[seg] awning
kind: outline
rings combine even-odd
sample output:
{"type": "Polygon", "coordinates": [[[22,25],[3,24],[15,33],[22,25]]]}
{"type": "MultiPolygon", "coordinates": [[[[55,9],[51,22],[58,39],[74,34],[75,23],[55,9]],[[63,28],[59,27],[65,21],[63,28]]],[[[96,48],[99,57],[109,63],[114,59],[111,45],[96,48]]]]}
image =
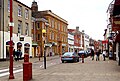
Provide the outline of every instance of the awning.
{"type": "Polygon", "coordinates": [[[18,42],[17,45],[18,46],[22,47],[22,43],[20,42],[18,42]]]}
{"type": "Polygon", "coordinates": [[[107,44],[108,42],[108,40],[104,40],[103,39],[102,44],[107,44]]]}
{"type": "MultiPolygon", "coordinates": [[[[6,45],[10,45],[10,41],[8,41],[7,40],[6,45]]],[[[16,43],[12,42],[12,46],[13,45],[16,43]]]]}
{"type": "Polygon", "coordinates": [[[38,46],[38,44],[34,42],[33,41],[32,46],[38,46]]]}
{"type": "Polygon", "coordinates": [[[66,46],[66,44],[62,44],[62,46],[66,46]]]}
{"type": "Polygon", "coordinates": [[[43,44],[47,47],[51,47],[53,45],[51,43],[50,43],[43,44]]]}
{"type": "Polygon", "coordinates": [[[29,48],[30,46],[30,44],[29,43],[25,43],[24,46],[25,48],[29,48]]]}

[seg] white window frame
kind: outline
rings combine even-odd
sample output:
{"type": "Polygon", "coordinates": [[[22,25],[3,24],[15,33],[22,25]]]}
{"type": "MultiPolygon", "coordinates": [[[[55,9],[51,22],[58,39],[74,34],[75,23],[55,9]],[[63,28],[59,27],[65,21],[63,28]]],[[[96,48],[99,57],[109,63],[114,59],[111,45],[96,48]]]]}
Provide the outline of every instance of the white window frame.
{"type": "Polygon", "coordinates": [[[22,32],[22,21],[18,21],[18,32],[21,36],[22,32]]]}
{"type": "Polygon", "coordinates": [[[25,9],[25,19],[28,19],[29,17],[29,10],[27,9],[25,9]]]}
{"type": "Polygon", "coordinates": [[[8,12],[10,12],[10,0],[8,0],[8,12]]]}
{"type": "Polygon", "coordinates": [[[27,23],[25,23],[26,27],[25,28],[25,35],[27,35],[28,37],[29,33],[29,24],[27,23]]]}
{"type": "Polygon", "coordinates": [[[21,18],[22,14],[22,6],[18,5],[18,16],[20,16],[21,18]]]}

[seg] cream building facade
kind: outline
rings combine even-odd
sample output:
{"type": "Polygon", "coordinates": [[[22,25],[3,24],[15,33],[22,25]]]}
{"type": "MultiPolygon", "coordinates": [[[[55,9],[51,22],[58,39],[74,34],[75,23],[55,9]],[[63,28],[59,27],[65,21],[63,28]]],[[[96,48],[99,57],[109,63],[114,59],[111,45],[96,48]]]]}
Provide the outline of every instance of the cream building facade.
{"type": "MultiPolygon", "coordinates": [[[[14,49],[17,51],[18,48],[20,48],[22,52],[22,58],[24,55],[24,53],[29,53],[29,54],[32,58],[32,42],[31,31],[32,23],[31,12],[31,8],[30,8],[24,4],[22,3],[17,0],[13,0],[13,21],[14,25],[13,30],[13,35],[14,49]]],[[[1,0],[0,3],[0,59],[9,59],[9,49],[10,33],[9,27],[10,17],[10,0],[1,0]]]]}

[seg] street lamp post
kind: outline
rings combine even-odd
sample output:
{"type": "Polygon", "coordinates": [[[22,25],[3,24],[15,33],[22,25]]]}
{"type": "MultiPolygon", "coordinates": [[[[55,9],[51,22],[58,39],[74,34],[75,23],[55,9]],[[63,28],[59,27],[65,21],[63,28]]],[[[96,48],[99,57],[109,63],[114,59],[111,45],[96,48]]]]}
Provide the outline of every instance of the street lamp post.
{"type": "Polygon", "coordinates": [[[45,49],[46,51],[45,46],[46,37],[45,33],[46,35],[46,30],[44,28],[42,31],[43,37],[44,49],[44,69],[46,69],[46,52],[45,49]]]}
{"type": "Polygon", "coordinates": [[[10,75],[9,73],[9,79],[14,79],[13,70],[13,37],[12,39],[13,26],[14,26],[12,16],[12,4],[13,4],[12,0],[10,0],[10,24],[9,22],[10,30],[10,48],[9,46],[10,52],[9,51],[10,55],[10,62],[9,71],[10,75]]]}

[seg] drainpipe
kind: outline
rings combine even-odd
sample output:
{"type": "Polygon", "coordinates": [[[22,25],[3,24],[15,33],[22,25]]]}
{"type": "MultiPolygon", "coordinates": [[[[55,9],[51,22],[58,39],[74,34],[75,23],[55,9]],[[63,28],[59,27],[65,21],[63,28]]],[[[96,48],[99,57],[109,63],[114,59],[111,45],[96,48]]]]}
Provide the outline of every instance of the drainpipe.
{"type": "Polygon", "coordinates": [[[3,1],[3,60],[4,58],[4,0],[3,1]]]}

